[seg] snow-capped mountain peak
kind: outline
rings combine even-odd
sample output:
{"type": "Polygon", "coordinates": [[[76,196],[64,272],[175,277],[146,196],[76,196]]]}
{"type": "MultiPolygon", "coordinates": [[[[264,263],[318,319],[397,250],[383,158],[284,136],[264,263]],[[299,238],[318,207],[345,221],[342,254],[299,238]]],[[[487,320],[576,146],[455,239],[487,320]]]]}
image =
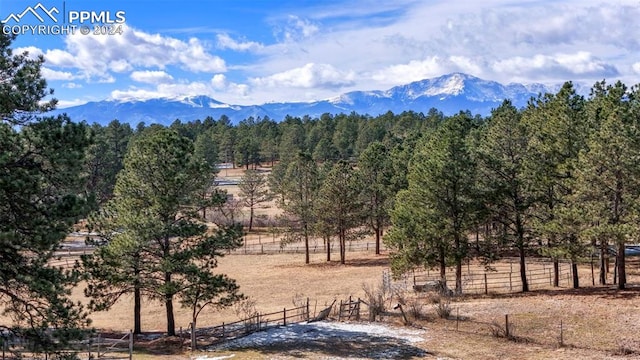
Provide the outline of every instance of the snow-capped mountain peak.
{"type": "Polygon", "coordinates": [[[227,104],[203,95],[142,100],[128,99],[93,102],[78,106],[56,110],[53,114],[67,113],[74,121],[96,122],[105,124],[115,119],[135,125],[139,122],[168,124],[177,119],[188,121],[210,117],[217,119],[224,115],[236,123],[249,117],[268,117],[277,121],[282,120],[286,115],[318,117],[325,113],[337,114],[354,112],[376,116],[390,111],[397,113],[410,110],[427,113],[432,107],[448,115],[467,110],[479,115],[487,115],[505,99],[510,99],[516,106],[523,107],[530,98],[544,92],[556,92],[559,86],[548,87],[541,84],[512,84],[504,85],[494,81],[485,80],[463,73],[453,73],[434,78],[422,80],[384,90],[356,91],[346,93],[324,100],[309,102],[269,103],[250,106],[227,104]]]}

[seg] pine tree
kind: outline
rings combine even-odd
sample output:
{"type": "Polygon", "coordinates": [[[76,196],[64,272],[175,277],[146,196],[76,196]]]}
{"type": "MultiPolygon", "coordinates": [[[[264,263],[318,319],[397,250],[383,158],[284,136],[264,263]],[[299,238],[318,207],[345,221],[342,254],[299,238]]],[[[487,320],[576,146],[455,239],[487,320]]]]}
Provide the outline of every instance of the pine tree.
{"type": "Polygon", "coordinates": [[[309,241],[313,234],[316,221],[314,207],[319,186],[317,165],[307,153],[298,153],[297,157],[291,159],[287,166],[281,164],[272,172],[270,180],[271,190],[278,195],[278,205],[284,212],[284,219],[287,223],[285,236],[283,240],[283,244],[292,242],[303,241],[305,246],[305,264],[310,263],[309,241]]]}
{"type": "Polygon", "coordinates": [[[502,225],[503,231],[500,235],[505,243],[509,243],[518,250],[520,265],[520,274],[523,292],[529,291],[526,269],[526,257],[532,235],[531,228],[531,211],[537,200],[536,194],[531,191],[530,183],[525,175],[525,165],[527,161],[528,139],[527,131],[521,119],[523,113],[515,108],[509,100],[505,100],[502,105],[492,111],[491,117],[479,141],[478,154],[481,186],[486,196],[486,203],[492,219],[502,225]]]}
{"type": "Polygon", "coordinates": [[[523,122],[530,132],[525,173],[531,184],[532,191],[536,192],[539,202],[533,209],[533,218],[532,227],[536,237],[540,237],[540,241],[546,240],[546,247],[541,249],[542,253],[554,259],[554,286],[559,286],[559,258],[564,257],[572,261],[574,289],[579,287],[577,269],[577,263],[587,252],[586,244],[581,240],[579,224],[580,215],[577,207],[583,206],[574,199],[577,161],[579,152],[585,149],[587,137],[589,133],[586,117],[584,98],[576,94],[572,84],[567,81],[557,94],[544,94],[533,100],[523,114],[523,122]]]}
{"type": "Polygon", "coordinates": [[[26,53],[15,55],[10,47],[15,36],[0,33],[0,127],[0,305],[14,322],[0,325],[0,332],[9,331],[32,342],[36,351],[52,352],[68,343],[83,336],[82,330],[90,324],[81,305],[70,301],[69,296],[72,288],[80,280],[77,271],[50,266],[50,261],[73,225],[87,213],[90,203],[83,193],[82,165],[89,142],[87,127],[83,124],[73,124],[66,116],[38,118],[38,112],[53,109],[56,100],[41,102],[49,93],[45,80],[41,77],[42,56],[31,60],[26,53]]]}
{"type": "Polygon", "coordinates": [[[239,185],[240,195],[243,200],[244,206],[248,207],[250,211],[249,224],[249,231],[251,231],[253,227],[254,214],[256,206],[260,204],[272,200],[272,195],[267,186],[267,178],[256,170],[247,170],[242,177],[239,185]]]}
{"type": "MultiPolygon", "coordinates": [[[[175,336],[174,299],[183,299],[183,304],[196,307],[203,304],[193,304],[194,300],[208,302],[215,297],[238,299],[237,288],[232,280],[214,276],[211,272],[223,254],[221,250],[232,249],[241,245],[241,227],[236,224],[222,226],[215,230],[208,229],[199,215],[202,208],[214,206],[226,200],[222,193],[215,192],[210,199],[203,199],[200,195],[201,189],[211,181],[211,171],[205,162],[193,155],[193,142],[168,129],[157,129],[146,133],[135,139],[126,156],[124,169],[118,177],[114,198],[110,204],[108,217],[102,222],[108,224],[99,229],[103,233],[119,228],[116,241],[106,245],[116,254],[122,254],[123,248],[129,256],[120,256],[121,261],[142,260],[137,276],[113,277],[109,265],[98,258],[96,262],[97,271],[92,271],[92,275],[105,275],[90,278],[90,284],[93,288],[134,289],[136,284],[140,286],[141,293],[164,303],[167,317],[167,335],[175,336]],[[219,293],[199,294],[206,289],[227,292],[227,294],[219,293]]],[[[127,269],[135,269],[135,263],[125,263],[127,269]]],[[[99,299],[103,294],[99,291],[93,294],[99,299]]],[[[84,265],[95,265],[89,262],[84,265]]]]}
{"type": "MultiPolygon", "coordinates": [[[[610,244],[616,247],[617,283],[619,289],[626,288],[625,243],[634,237],[637,230],[637,219],[640,200],[640,167],[637,162],[640,157],[640,130],[638,101],[640,96],[637,86],[631,92],[620,81],[613,85],[607,85],[603,82],[595,85],[591,101],[592,109],[590,123],[594,125],[594,129],[587,141],[587,149],[579,154],[576,184],[576,198],[583,203],[585,234],[599,243],[602,251],[600,258],[604,259],[605,251],[610,244]]],[[[601,266],[600,281],[605,282],[604,266],[601,266]]]]}
{"type": "Polygon", "coordinates": [[[392,180],[393,176],[391,158],[390,152],[386,146],[379,142],[373,142],[367,147],[359,157],[358,166],[359,175],[362,182],[362,190],[363,204],[365,205],[367,222],[370,228],[374,231],[376,243],[375,248],[375,253],[380,255],[380,244],[383,228],[389,224],[389,211],[393,196],[394,196],[392,180]]]}
{"type": "Polygon", "coordinates": [[[333,165],[333,166],[324,179],[318,193],[318,198],[316,206],[316,213],[319,221],[325,229],[332,233],[338,238],[340,250],[340,260],[341,264],[345,264],[346,258],[346,249],[347,241],[356,240],[364,235],[360,228],[364,221],[363,206],[360,196],[360,191],[362,183],[358,173],[354,170],[352,166],[345,161],[340,161],[333,165]]]}
{"type": "Polygon", "coordinates": [[[409,173],[409,186],[397,202],[393,213],[394,225],[387,241],[393,245],[395,254],[392,259],[403,264],[392,266],[397,269],[406,269],[412,265],[436,265],[440,267],[442,281],[446,284],[445,269],[447,263],[455,264],[456,292],[462,292],[462,261],[468,257],[468,234],[475,223],[480,206],[480,196],[476,186],[477,178],[477,167],[468,140],[469,135],[476,125],[469,116],[462,113],[445,120],[438,129],[424,138],[413,156],[409,173]],[[407,249],[419,249],[418,253],[428,258],[422,259],[406,254],[407,249]],[[420,220],[420,225],[416,224],[416,219],[420,220]],[[424,227],[418,230],[418,226],[424,227]]]}

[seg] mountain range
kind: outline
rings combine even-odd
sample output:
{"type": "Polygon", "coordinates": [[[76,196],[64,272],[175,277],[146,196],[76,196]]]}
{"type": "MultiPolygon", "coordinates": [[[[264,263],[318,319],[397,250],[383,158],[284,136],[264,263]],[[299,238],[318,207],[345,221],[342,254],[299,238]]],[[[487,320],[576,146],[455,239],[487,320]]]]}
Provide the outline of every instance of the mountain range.
{"type": "Polygon", "coordinates": [[[527,85],[516,83],[505,85],[461,73],[454,73],[435,78],[422,80],[380,91],[353,91],[328,99],[310,102],[267,103],[259,105],[234,105],[221,102],[206,96],[193,96],[177,98],[161,98],[146,100],[106,100],[55,110],[52,115],[65,113],[74,121],[96,122],[104,125],[115,119],[135,125],[142,121],[147,124],[156,123],[167,125],[177,119],[185,122],[210,117],[218,119],[225,114],[234,124],[249,117],[268,117],[276,121],[282,120],[286,115],[318,117],[324,113],[336,114],[353,112],[375,116],[391,111],[398,114],[404,111],[428,112],[431,108],[435,108],[447,115],[468,110],[473,114],[488,115],[492,109],[500,105],[506,99],[510,99],[516,107],[523,107],[531,97],[546,92],[556,93],[560,86],[550,87],[540,84],[531,84],[527,85]]]}

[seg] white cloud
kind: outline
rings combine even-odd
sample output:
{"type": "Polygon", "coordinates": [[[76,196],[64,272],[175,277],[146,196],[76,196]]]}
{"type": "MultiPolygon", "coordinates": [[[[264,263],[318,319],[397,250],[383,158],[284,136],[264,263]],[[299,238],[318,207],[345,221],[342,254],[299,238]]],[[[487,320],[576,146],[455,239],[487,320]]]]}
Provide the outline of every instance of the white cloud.
{"type": "Polygon", "coordinates": [[[13,52],[15,54],[22,54],[27,51],[29,58],[34,59],[41,55],[44,55],[41,49],[38,48],[34,46],[28,46],[26,47],[19,47],[14,49],[13,52]]]}
{"type": "Polygon", "coordinates": [[[325,87],[332,88],[353,85],[356,73],[349,71],[350,72],[341,71],[329,64],[321,64],[309,63],[301,67],[292,69],[265,77],[252,79],[251,82],[257,86],[276,87],[293,87],[304,88],[325,87]]]}
{"type": "Polygon", "coordinates": [[[61,109],[65,108],[84,104],[88,102],[87,100],[78,99],[76,98],[77,99],[67,100],[59,100],[57,106],[57,108],[61,109]]]}
{"type": "Polygon", "coordinates": [[[229,103],[312,100],[331,97],[347,91],[380,89],[458,71],[505,83],[516,81],[525,82],[561,83],[567,80],[582,81],[590,85],[595,81],[615,77],[636,82],[640,73],[640,38],[629,34],[640,34],[640,3],[636,0],[621,0],[607,3],[600,0],[576,0],[515,2],[511,0],[495,0],[459,2],[406,0],[374,2],[367,0],[358,0],[350,2],[324,3],[311,6],[290,6],[290,11],[264,19],[275,37],[272,43],[263,34],[243,33],[244,28],[216,30],[210,43],[203,39],[180,39],[162,34],[153,34],[127,27],[123,36],[67,36],[65,48],[42,51],[33,47],[25,48],[33,54],[44,53],[47,67],[63,80],[69,78],[98,82],[108,82],[132,72],[158,71],[174,78],[171,82],[154,83],[147,89],[140,87],[120,88],[114,96],[167,96],[198,91],[229,103]],[[234,50],[233,63],[227,64],[214,50],[234,50]]]}
{"type": "Polygon", "coordinates": [[[423,60],[413,60],[406,64],[401,64],[389,66],[373,74],[372,78],[381,83],[386,84],[398,84],[407,83],[435,76],[442,73],[444,69],[443,62],[437,55],[423,60]]]}
{"type": "Polygon", "coordinates": [[[288,42],[297,41],[309,38],[318,33],[320,27],[309,19],[301,18],[295,15],[289,15],[283,25],[277,26],[274,31],[275,36],[281,39],[281,41],[288,42]]]}
{"type": "Polygon", "coordinates": [[[517,56],[499,60],[492,64],[492,68],[495,72],[515,76],[519,74],[525,74],[531,77],[537,76],[541,78],[560,78],[564,77],[570,79],[589,77],[608,77],[618,75],[618,71],[615,66],[595,57],[591,53],[584,51],[568,54],[562,53],[550,55],[537,54],[531,57],[525,57],[517,56]]]}
{"type": "Polygon", "coordinates": [[[212,78],[210,82],[214,89],[219,89],[217,90],[223,89],[227,86],[227,82],[226,78],[224,74],[217,74],[212,77],[212,78]]]}
{"type": "Polygon", "coordinates": [[[62,84],[63,89],[64,88],[73,89],[81,88],[84,87],[80,84],[72,82],[69,82],[67,83],[62,84]]]}
{"type": "Polygon", "coordinates": [[[42,66],[44,67],[41,68],[41,73],[44,78],[49,81],[64,80],[70,80],[74,79],[74,75],[70,72],[53,70],[47,67],[42,66]]]}
{"type": "Polygon", "coordinates": [[[70,35],[65,38],[66,50],[55,49],[46,51],[45,56],[48,64],[56,67],[77,69],[79,74],[87,80],[110,81],[111,77],[110,72],[119,73],[141,68],[151,68],[162,69],[174,65],[192,72],[217,72],[226,71],[226,64],[221,58],[209,53],[203,42],[196,38],[192,38],[185,42],[178,39],[158,34],[150,34],[124,25],[123,35],[103,36],[85,36],[80,34],[70,35]]]}
{"type": "Polygon", "coordinates": [[[238,51],[255,51],[263,48],[263,45],[259,43],[251,41],[246,41],[242,42],[234,40],[227,34],[217,34],[217,44],[218,48],[223,49],[228,49],[238,51]]]}
{"type": "Polygon", "coordinates": [[[117,59],[119,60],[114,60],[109,62],[108,67],[111,70],[117,73],[122,73],[127,72],[132,70],[132,66],[127,60],[123,59],[117,59]]]}
{"type": "Polygon", "coordinates": [[[163,71],[145,71],[135,71],[131,73],[130,78],[138,82],[153,84],[158,84],[170,82],[173,80],[173,77],[167,73],[163,71]]]}
{"type": "MultiPolygon", "coordinates": [[[[131,87],[125,90],[115,90],[111,92],[110,98],[116,100],[132,100],[134,99],[143,100],[155,98],[172,98],[188,96],[206,95],[219,100],[225,101],[231,97],[240,98],[248,96],[249,89],[247,85],[230,82],[221,74],[217,74],[208,82],[199,81],[185,82],[157,83],[154,89],[149,88],[131,87]]],[[[145,78],[149,76],[148,74],[139,74],[138,76],[145,78]]],[[[229,101],[234,104],[238,102],[229,101]]]]}

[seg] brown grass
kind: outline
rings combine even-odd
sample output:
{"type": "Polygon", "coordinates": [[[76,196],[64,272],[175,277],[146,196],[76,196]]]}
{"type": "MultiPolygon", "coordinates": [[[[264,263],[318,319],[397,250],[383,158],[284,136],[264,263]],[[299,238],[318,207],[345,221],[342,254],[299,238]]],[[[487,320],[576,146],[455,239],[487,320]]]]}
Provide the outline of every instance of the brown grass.
{"type": "MultiPolygon", "coordinates": [[[[611,286],[591,286],[591,270],[589,266],[580,267],[581,289],[570,289],[565,282],[560,287],[533,291],[527,294],[501,294],[469,296],[451,299],[452,314],[448,319],[438,319],[433,303],[433,294],[401,294],[406,300],[423,304],[423,315],[413,325],[425,328],[428,334],[420,346],[429,352],[429,357],[451,359],[573,359],[640,358],[640,343],[635,337],[640,331],[640,287],[632,285],[640,283],[640,264],[629,262],[628,271],[630,290],[618,291],[611,286]],[[493,336],[492,327],[504,327],[505,315],[509,315],[511,338],[493,336]],[[561,323],[563,332],[563,345],[559,344],[561,323]]],[[[339,301],[350,296],[364,298],[363,284],[376,287],[381,283],[382,271],[389,267],[387,254],[377,256],[369,252],[347,253],[347,264],[327,263],[322,253],[312,254],[310,265],[304,265],[304,254],[248,255],[229,255],[221,259],[217,270],[237,280],[244,294],[255,301],[257,311],[264,313],[293,307],[293,297],[309,297],[311,304],[311,313],[317,312],[335,299],[339,301]]],[[[129,330],[133,326],[132,297],[124,297],[110,311],[91,314],[94,327],[120,332],[129,330]]],[[[305,358],[318,358],[321,354],[293,349],[282,349],[283,354],[277,355],[254,349],[216,353],[211,356],[233,355],[236,360],[270,358],[282,359],[305,358]]],[[[145,301],[142,310],[143,331],[162,331],[166,328],[163,304],[145,301]]],[[[136,355],[135,359],[158,359],[171,360],[194,358],[162,342],[162,346],[149,344],[136,355]]],[[[198,326],[211,326],[239,320],[233,309],[206,309],[199,317],[198,326]]],[[[247,237],[247,243],[278,242],[266,229],[259,229],[247,237]]],[[[190,312],[176,304],[176,324],[186,329],[190,321],[190,312]]],[[[382,320],[399,325],[402,321],[399,312],[388,311],[382,320]]],[[[239,169],[221,170],[220,176],[240,177],[243,171],[239,169]]],[[[279,211],[269,204],[257,213],[272,216],[279,211]]],[[[503,272],[512,267],[506,262],[494,265],[503,272]]],[[[74,290],[74,298],[84,300],[81,289],[74,290]]],[[[236,196],[238,191],[236,186],[224,187],[236,196]]],[[[389,305],[399,299],[387,299],[389,305]]]]}
{"type": "MultiPolygon", "coordinates": [[[[257,310],[262,313],[271,312],[293,307],[293,297],[297,294],[310,298],[311,313],[317,307],[318,311],[335,299],[341,300],[353,296],[362,296],[362,283],[377,283],[381,281],[383,268],[388,264],[387,257],[363,253],[347,253],[347,265],[341,265],[337,262],[325,263],[323,254],[312,254],[311,264],[305,266],[303,254],[291,255],[287,254],[265,255],[228,255],[220,260],[217,270],[236,280],[244,294],[255,301],[257,310]]],[[[109,312],[92,314],[93,324],[97,327],[123,331],[131,328],[133,322],[132,311],[133,297],[126,297],[117,303],[109,312]]],[[[166,318],[162,304],[147,301],[143,303],[142,313],[143,330],[165,330],[166,318]]],[[[233,309],[217,310],[212,308],[203,312],[198,319],[198,323],[204,326],[239,320],[233,309]]],[[[178,308],[176,312],[177,325],[187,328],[190,321],[190,314],[188,309],[178,308]]],[[[75,296],[80,297],[82,292],[78,291],[75,296]]]]}

